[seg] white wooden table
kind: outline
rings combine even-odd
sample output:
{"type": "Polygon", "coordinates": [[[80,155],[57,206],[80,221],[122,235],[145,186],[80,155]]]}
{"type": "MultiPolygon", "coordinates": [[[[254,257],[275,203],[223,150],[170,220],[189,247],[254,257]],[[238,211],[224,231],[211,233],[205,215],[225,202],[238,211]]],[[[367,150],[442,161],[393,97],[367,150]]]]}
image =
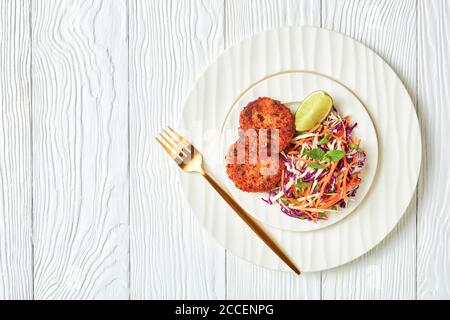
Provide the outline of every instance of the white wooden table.
{"type": "Polygon", "coordinates": [[[133,299],[187,298],[206,299],[273,299],[411,299],[450,298],[450,168],[449,164],[450,112],[450,1],[442,0],[361,1],[339,0],[252,0],[173,1],[161,0],[58,1],[52,0],[0,0],[0,299],[100,299],[104,298],[133,299]],[[313,25],[347,34],[371,47],[390,64],[404,82],[414,100],[422,128],[423,142],[423,167],[417,191],[402,221],[382,243],[358,260],[333,270],[296,277],[292,274],[269,271],[240,260],[222,248],[200,228],[176,184],[176,168],[154,142],[154,137],[164,124],[176,123],[185,97],[206,66],[228,47],[257,32],[284,25],[313,25]]]}

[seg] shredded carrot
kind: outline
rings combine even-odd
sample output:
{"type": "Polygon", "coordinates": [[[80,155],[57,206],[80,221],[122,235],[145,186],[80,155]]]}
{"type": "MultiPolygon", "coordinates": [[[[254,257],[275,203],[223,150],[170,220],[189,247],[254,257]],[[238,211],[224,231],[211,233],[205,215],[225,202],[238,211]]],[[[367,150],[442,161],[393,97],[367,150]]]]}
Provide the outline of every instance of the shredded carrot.
{"type": "Polygon", "coordinates": [[[326,186],[330,180],[333,173],[337,166],[338,162],[333,162],[332,166],[331,167],[330,171],[326,177],[325,180],[323,180],[322,186],[319,194],[317,204],[320,199],[324,192],[326,186]]]}
{"type": "Polygon", "coordinates": [[[345,168],[345,171],[342,183],[342,197],[344,200],[345,202],[347,199],[347,192],[346,188],[347,182],[347,177],[349,169],[348,164],[345,156],[343,159],[343,160],[345,168]]]}
{"type": "Polygon", "coordinates": [[[341,199],[340,195],[339,195],[332,197],[318,207],[318,209],[327,209],[334,205],[341,199]]]}
{"type": "Polygon", "coordinates": [[[304,210],[301,212],[304,212],[307,216],[311,218],[311,220],[315,222],[316,223],[317,223],[317,219],[312,215],[308,212],[304,210]]]}
{"type": "Polygon", "coordinates": [[[301,145],[304,143],[312,141],[314,138],[315,137],[310,137],[308,138],[304,138],[297,141],[296,144],[301,145]]]}
{"type": "Polygon", "coordinates": [[[306,198],[310,195],[312,187],[312,185],[310,184],[307,190],[305,197],[306,198]]]}

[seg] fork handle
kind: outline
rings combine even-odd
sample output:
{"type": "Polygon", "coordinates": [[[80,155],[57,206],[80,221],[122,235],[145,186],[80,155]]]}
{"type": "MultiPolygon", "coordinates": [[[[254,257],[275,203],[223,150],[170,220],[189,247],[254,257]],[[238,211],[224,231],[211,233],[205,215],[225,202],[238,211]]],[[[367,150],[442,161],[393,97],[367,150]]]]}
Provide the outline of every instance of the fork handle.
{"type": "Polygon", "coordinates": [[[210,184],[222,197],[240,217],[244,221],[262,240],[274,253],[284,262],[299,276],[301,272],[283,251],[279,245],[278,245],[258,222],[236,202],[232,196],[226,191],[209,175],[205,172],[201,172],[203,176],[210,184]]]}

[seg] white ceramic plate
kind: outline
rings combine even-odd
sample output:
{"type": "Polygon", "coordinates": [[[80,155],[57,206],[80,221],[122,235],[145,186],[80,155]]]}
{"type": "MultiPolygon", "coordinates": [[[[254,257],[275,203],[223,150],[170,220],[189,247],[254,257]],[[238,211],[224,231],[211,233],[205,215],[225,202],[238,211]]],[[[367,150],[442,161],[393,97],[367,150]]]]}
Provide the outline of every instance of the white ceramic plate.
{"type": "MultiPolygon", "coordinates": [[[[304,272],[328,269],[348,262],[364,254],[382,240],[396,225],[408,206],[418,179],[421,157],[421,139],[417,117],[411,100],[401,81],[387,64],[371,50],[350,38],[326,30],[309,27],[292,27],[277,29],[258,34],[223,53],[205,72],[196,84],[185,103],[179,128],[203,154],[207,170],[224,186],[228,184],[223,162],[224,153],[220,146],[222,126],[231,108],[244,90],[260,80],[280,72],[303,71],[320,74],[341,83],[356,96],[365,107],[373,122],[378,140],[378,165],[371,187],[364,198],[353,212],[339,222],[322,229],[306,232],[285,231],[265,223],[267,230],[304,272]]],[[[279,270],[289,270],[240,219],[203,179],[200,175],[180,173],[179,178],[187,200],[203,227],[230,252],[248,261],[267,268],[279,270]]],[[[371,162],[376,156],[370,155],[371,162]]]]}
{"type": "MultiPolygon", "coordinates": [[[[308,231],[317,230],[337,222],[344,218],[354,210],[363,199],[369,189],[375,175],[377,165],[378,153],[377,139],[375,129],[369,115],[363,105],[353,93],[338,82],[319,74],[315,73],[296,71],[291,71],[270,76],[247,89],[241,94],[225,119],[222,128],[220,142],[220,154],[225,155],[228,147],[238,139],[239,117],[243,107],[249,102],[263,96],[267,96],[285,102],[300,101],[310,93],[319,90],[324,90],[332,96],[334,105],[342,115],[349,115],[358,124],[354,131],[354,135],[358,136],[363,142],[362,146],[366,153],[367,159],[362,174],[362,182],[355,197],[349,201],[348,206],[337,213],[332,213],[328,220],[321,220],[316,223],[310,221],[293,218],[282,213],[278,204],[270,206],[260,199],[267,198],[267,194],[261,193],[246,193],[236,188],[231,180],[225,179],[229,191],[245,210],[264,223],[281,229],[293,231],[308,231]]],[[[291,105],[293,113],[297,110],[299,103],[291,105]]],[[[223,168],[225,168],[225,157],[222,157],[223,168]]]]}

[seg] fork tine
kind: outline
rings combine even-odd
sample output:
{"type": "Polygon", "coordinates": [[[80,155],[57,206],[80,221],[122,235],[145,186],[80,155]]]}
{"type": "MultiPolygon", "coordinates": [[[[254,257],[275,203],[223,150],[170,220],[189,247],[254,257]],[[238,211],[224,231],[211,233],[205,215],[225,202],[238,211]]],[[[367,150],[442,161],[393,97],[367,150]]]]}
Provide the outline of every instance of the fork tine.
{"type": "Polygon", "coordinates": [[[182,141],[186,143],[189,143],[184,137],[179,134],[173,129],[169,126],[167,126],[172,133],[180,140],[178,141],[182,141]]]}
{"type": "Polygon", "coordinates": [[[187,157],[191,156],[191,152],[190,148],[191,144],[183,137],[176,132],[169,126],[167,126],[173,134],[170,133],[164,129],[162,130],[168,138],[172,140],[173,141],[175,141],[176,147],[175,147],[168,141],[167,141],[163,135],[161,135],[170,145],[174,150],[180,150],[179,153],[179,157],[183,159],[187,157]],[[185,146],[180,146],[184,141],[185,146]],[[175,139],[174,135],[177,137],[175,139]],[[178,137],[178,142],[177,139],[178,137]]]}
{"type": "Polygon", "coordinates": [[[169,155],[172,159],[176,160],[177,159],[177,155],[174,154],[171,149],[164,144],[157,136],[156,139],[157,141],[169,155]]]}
{"type": "Polygon", "coordinates": [[[170,133],[165,129],[162,129],[163,132],[168,138],[169,139],[178,147],[181,143],[183,141],[177,138],[177,137],[170,133]]]}
{"type": "MultiPolygon", "coordinates": [[[[169,141],[164,135],[160,134],[160,137],[174,150],[176,150],[176,148],[173,143],[169,141]]],[[[172,137],[166,133],[168,132],[166,132],[163,128],[163,132],[167,134],[165,135],[168,135],[169,139],[172,137]]]]}

